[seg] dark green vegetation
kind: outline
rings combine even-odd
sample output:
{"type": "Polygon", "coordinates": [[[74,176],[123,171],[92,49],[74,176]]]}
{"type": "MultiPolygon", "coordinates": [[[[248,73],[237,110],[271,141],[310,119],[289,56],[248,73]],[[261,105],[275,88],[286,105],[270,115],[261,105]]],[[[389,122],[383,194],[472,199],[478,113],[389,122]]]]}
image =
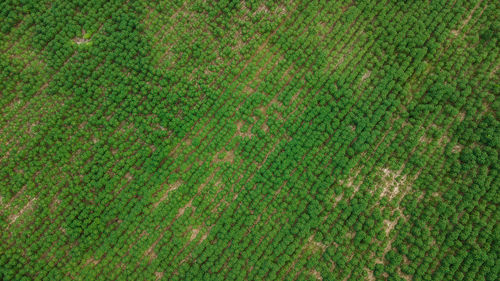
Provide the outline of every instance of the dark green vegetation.
{"type": "Polygon", "coordinates": [[[499,54],[500,8],[495,0],[410,1],[236,1],[172,0],[150,1],[66,0],[50,1],[10,0],[0,1],[0,280],[489,280],[498,280],[500,267],[499,153],[500,149],[499,54]]]}

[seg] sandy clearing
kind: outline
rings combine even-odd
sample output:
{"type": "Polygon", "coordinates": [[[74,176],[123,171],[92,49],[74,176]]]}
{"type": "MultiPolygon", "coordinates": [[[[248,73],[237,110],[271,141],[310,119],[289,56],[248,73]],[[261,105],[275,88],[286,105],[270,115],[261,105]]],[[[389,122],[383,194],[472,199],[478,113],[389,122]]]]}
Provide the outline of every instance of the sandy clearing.
{"type": "Polygon", "coordinates": [[[254,16],[258,13],[262,13],[260,12],[267,14],[269,13],[269,10],[265,4],[261,4],[258,8],[254,14],[254,16]]]}
{"type": "Polygon", "coordinates": [[[384,228],[385,232],[387,237],[389,237],[390,232],[392,231],[398,222],[399,217],[398,219],[397,217],[394,221],[388,220],[383,220],[384,228]]]}
{"type": "Polygon", "coordinates": [[[401,171],[393,171],[389,169],[385,168],[382,168],[381,170],[384,176],[382,186],[383,190],[381,196],[382,197],[387,196],[391,200],[395,198],[401,191],[402,187],[407,183],[407,180],[406,175],[400,176],[401,171]]]}
{"type": "Polygon", "coordinates": [[[454,153],[458,153],[462,151],[463,147],[462,145],[458,144],[456,145],[452,148],[452,152],[454,153]]]}
{"type": "Polygon", "coordinates": [[[322,281],[323,279],[320,273],[321,272],[316,271],[318,270],[312,269],[311,269],[310,273],[316,280],[320,280],[322,281]]]}
{"type": "Polygon", "coordinates": [[[155,272],[156,281],[157,280],[159,280],[163,278],[164,274],[164,272],[155,272]]]}

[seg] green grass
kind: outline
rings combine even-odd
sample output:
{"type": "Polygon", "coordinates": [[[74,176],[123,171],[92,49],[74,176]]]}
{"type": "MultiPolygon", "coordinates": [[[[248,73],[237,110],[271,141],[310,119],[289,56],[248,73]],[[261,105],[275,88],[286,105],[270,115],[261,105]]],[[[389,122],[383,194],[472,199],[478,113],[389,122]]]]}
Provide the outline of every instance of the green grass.
{"type": "Polygon", "coordinates": [[[498,280],[500,252],[499,171],[500,134],[498,4],[487,0],[463,1],[162,1],[7,1],[0,4],[0,234],[0,280],[498,280]]]}

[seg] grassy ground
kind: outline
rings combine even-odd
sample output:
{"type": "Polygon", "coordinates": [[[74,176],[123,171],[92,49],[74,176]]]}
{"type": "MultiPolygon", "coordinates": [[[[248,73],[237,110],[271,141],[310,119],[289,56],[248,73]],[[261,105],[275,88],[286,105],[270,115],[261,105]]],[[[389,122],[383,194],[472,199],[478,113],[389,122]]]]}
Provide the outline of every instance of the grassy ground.
{"type": "Polygon", "coordinates": [[[157,1],[24,1],[7,1],[2,4],[0,48],[0,133],[0,277],[7,280],[443,280],[497,280],[498,274],[500,220],[498,193],[499,113],[498,5],[493,1],[235,1],[157,1]]]}

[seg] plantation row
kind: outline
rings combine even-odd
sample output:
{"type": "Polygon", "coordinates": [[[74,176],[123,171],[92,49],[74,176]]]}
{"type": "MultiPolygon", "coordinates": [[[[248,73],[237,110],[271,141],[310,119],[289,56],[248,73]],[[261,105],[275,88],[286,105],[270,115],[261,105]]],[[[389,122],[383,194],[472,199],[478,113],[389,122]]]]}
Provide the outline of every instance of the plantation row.
{"type": "Polygon", "coordinates": [[[26,1],[1,2],[0,164],[0,279],[9,280],[497,280],[499,275],[500,238],[499,179],[500,124],[499,119],[499,8],[495,1],[197,1],[26,1]]]}

